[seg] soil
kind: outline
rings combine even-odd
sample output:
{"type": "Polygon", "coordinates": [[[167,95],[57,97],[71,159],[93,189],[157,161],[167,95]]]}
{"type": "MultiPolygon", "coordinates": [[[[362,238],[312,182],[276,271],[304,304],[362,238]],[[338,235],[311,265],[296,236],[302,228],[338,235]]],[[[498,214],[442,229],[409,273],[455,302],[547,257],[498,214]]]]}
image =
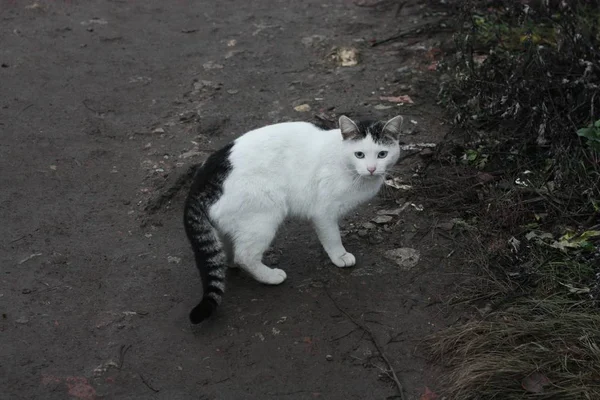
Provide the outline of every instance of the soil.
{"type": "MultiPolygon", "coordinates": [[[[341,0],[288,2],[279,0],[202,2],[149,0],[144,2],[117,0],[103,2],[3,0],[0,4],[0,130],[0,210],[2,234],[0,241],[0,378],[3,399],[371,399],[401,398],[371,337],[351,321],[340,309],[370,328],[403,384],[407,399],[417,399],[427,388],[438,388],[438,370],[427,362],[421,339],[452,321],[439,304],[450,296],[457,281],[450,242],[431,228],[444,221],[413,203],[386,223],[363,226],[382,210],[401,208],[411,191],[388,187],[373,203],[360,208],[343,222],[345,246],[358,257],[357,267],[339,270],[329,262],[308,224],[292,220],[282,228],[265,261],[286,271],[289,279],[278,287],[263,286],[238,271],[230,272],[224,302],[214,317],[195,328],[188,323],[188,313],[201,297],[201,284],[182,225],[183,190],[161,205],[154,202],[191,166],[203,160],[209,153],[249,129],[285,120],[313,120],[316,113],[331,119],[342,114],[389,118],[401,112],[406,121],[406,143],[439,142],[444,132],[431,83],[431,49],[436,39],[422,35],[371,47],[370,40],[388,37],[425,16],[419,3],[409,1],[401,8],[341,0]],[[415,267],[401,267],[385,253],[400,247],[417,249],[421,257],[415,267]],[[359,56],[357,66],[341,66],[333,47],[357,48],[359,56]],[[378,98],[408,94],[416,104],[401,106],[378,98]],[[299,112],[294,107],[308,103],[311,112],[299,112]]],[[[406,182],[428,154],[404,158],[393,173],[406,182]]]]}

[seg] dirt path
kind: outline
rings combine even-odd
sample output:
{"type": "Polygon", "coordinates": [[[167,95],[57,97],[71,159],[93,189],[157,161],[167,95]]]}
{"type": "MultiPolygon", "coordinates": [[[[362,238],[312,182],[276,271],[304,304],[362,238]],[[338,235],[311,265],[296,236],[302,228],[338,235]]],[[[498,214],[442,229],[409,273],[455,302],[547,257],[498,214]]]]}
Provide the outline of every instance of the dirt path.
{"type": "MultiPolygon", "coordinates": [[[[444,325],[444,314],[432,303],[453,288],[445,256],[452,250],[428,231],[437,221],[412,206],[373,230],[361,227],[381,209],[399,208],[393,200],[381,198],[346,220],[346,246],[360,259],[357,268],[341,271],[330,264],[308,226],[295,222],[285,224],[267,260],[287,270],[288,280],[280,287],[265,287],[238,273],[231,273],[225,301],[213,321],[192,330],[186,316],[199,299],[202,288],[181,223],[182,193],[152,216],[144,212],[144,204],[190,165],[202,160],[209,152],[248,129],[283,120],[311,119],[314,113],[365,115],[386,118],[396,114],[378,96],[403,94],[426,76],[393,71],[404,65],[425,70],[428,41],[421,38],[370,49],[365,40],[387,36],[419,16],[418,5],[410,3],[399,12],[358,7],[346,0],[292,2],[269,0],[259,2],[125,1],[89,2],[59,1],[22,2],[0,1],[0,131],[0,209],[2,233],[0,241],[0,385],[4,398],[155,399],[381,399],[398,394],[370,338],[343,315],[333,302],[372,329],[405,386],[408,399],[418,398],[424,386],[436,387],[436,380],[417,346],[422,337],[444,325]],[[397,247],[416,248],[422,255],[416,268],[405,272],[383,254],[397,247]],[[355,67],[339,67],[327,57],[334,45],[359,48],[361,62],[355,67]],[[310,104],[311,113],[296,112],[295,105],[310,104]]],[[[420,128],[410,141],[439,141],[439,121],[418,107],[400,110],[420,128]]],[[[407,176],[415,158],[399,164],[397,174],[407,176]]],[[[410,92],[417,105],[431,103],[433,98],[410,92]]]]}

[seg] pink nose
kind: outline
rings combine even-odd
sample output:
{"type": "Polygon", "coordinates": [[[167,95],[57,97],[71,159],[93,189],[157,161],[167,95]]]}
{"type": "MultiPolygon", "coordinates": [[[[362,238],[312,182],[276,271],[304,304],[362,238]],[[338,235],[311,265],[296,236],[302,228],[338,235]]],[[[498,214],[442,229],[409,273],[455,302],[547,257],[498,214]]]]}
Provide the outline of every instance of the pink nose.
{"type": "Polygon", "coordinates": [[[370,173],[371,175],[376,171],[376,167],[374,166],[370,167],[367,167],[367,169],[370,173]]]}

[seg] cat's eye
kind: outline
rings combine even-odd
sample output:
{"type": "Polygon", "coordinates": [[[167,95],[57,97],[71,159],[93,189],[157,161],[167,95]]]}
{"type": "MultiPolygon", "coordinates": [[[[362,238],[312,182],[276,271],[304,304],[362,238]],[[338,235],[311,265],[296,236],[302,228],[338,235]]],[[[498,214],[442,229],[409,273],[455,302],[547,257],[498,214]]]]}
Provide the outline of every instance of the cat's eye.
{"type": "Polygon", "coordinates": [[[380,158],[381,159],[386,157],[388,153],[387,151],[380,151],[378,154],[378,158],[380,158]]]}
{"type": "Polygon", "coordinates": [[[355,152],[354,155],[359,159],[361,159],[365,157],[365,154],[362,152],[355,152]]]}

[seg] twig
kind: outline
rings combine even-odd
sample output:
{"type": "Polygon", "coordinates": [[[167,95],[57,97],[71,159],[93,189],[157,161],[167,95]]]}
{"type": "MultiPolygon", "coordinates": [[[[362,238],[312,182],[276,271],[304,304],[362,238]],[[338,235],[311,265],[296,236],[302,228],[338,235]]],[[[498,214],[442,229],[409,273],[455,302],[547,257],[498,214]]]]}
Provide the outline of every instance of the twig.
{"type": "Polygon", "coordinates": [[[375,41],[371,43],[371,47],[375,47],[386,43],[400,39],[406,36],[414,33],[418,33],[424,29],[430,28],[441,22],[442,18],[440,18],[430,22],[420,24],[413,27],[404,31],[402,31],[385,39],[379,40],[380,41],[375,41]]]}
{"type": "Polygon", "coordinates": [[[333,342],[341,339],[350,335],[356,331],[356,328],[351,330],[345,334],[335,338],[329,339],[330,342],[333,342]]]}
{"type": "Polygon", "coordinates": [[[119,356],[119,364],[118,368],[119,370],[122,369],[124,362],[126,353],[131,349],[132,345],[122,345],[120,349],[119,356]]]}
{"type": "Polygon", "coordinates": [[[8,244],[12,244],[21,240],[27,237],[33,236],[33,232],[34,233],[38,231],[39,231],[39,227],[32,232],[21,236],[15,239],[8,242],[8,244]]]}
{"type": "Polygon", "coordinates": [[[334,306],[352,322],[352,323],[365,332],[370,336],[372,341],[379,353],[381,357],[385,362],[390,370],[386,372],[388,375],[394,382],[397,388],[399,393],[402,400],[405,400],[404,391],[403,387],[399,380],[397,375],[390,361],[385,354],[383,350],[379,344],[374,334],[371,329],[367,326],[359,322],[338,305],[331,295],[327,289],[325,289],[325,292],[330,299],[334,306]]]}
{"type": "Polygon", "coordinates": [[[139,374],[140,377],[145,386],[149,388],[151,390],[156,393],[160,392],[160,390],[158,389],[153,388],[146,380],[142,374],[139,374]]]}

